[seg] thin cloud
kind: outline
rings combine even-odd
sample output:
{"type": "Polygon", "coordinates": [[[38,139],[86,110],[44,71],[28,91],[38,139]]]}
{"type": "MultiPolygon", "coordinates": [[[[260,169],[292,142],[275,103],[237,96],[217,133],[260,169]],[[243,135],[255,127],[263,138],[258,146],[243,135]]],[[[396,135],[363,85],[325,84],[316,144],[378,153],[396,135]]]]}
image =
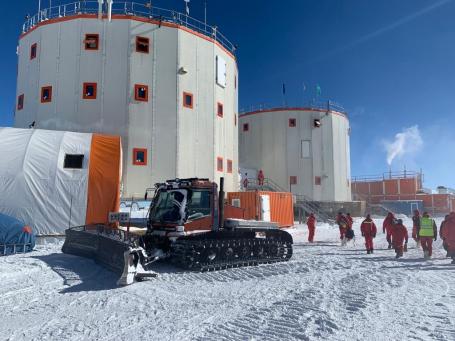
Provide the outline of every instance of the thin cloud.
{"type": "Polygon", "coordinates": [[[453,0],[441,0],[431,5],[417,11],[411,14],[400,19],[393,23],[386,26],[375,31],[365,35],[341,47],[332,50],[328,53],[309,62],[312,64],[313,63],[319,62],[340,53],[353,48],[368,41],[384,34],[418,18],[452,1],[453,0]]]}

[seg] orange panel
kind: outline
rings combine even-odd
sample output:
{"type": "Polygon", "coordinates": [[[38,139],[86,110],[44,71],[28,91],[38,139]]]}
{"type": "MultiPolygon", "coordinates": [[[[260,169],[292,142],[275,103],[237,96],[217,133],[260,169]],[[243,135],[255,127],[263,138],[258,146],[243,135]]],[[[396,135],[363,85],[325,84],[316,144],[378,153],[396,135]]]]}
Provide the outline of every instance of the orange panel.
{"type": "MultiPolygon", "coordinates": [[[[394,179],[390,180],[384,180],[385,194],[388,195],[396,195],[399,193],[398,188],[398,180],[394,179]]],[[[396,199],[392,199],[390,200],[394,200],[396,199]]]]}
{"type": "Polygon", "coordinates": [[[259,212],[257,192],[251,191],[247,192],[231,192],[227,193],[228,205],[233,205],[233,199],[240,199],[240,206],[244,211],[244,219],[248,219],[257,220],[259,219],[259,212]]]}
{"type": "Polygon", "coordinates": [[[225,205],[224,210],[224,215],[225,219],[233,218],[234,219],[245,219],[245,209],[232,206],[228,205],[225,205]]]}
{"type": "Polygon", "coordinates": [[[381,181],[377,181],[375,182],[371,182],[369,183],[370,189],[370,194],[373,195],[383,195],[384,193],[383,186],[383,182],[381,181]]]}
{"type": "Polygon", "coordinates": [[[433,194],[433,206],[439,208],[443,208],[448,209],[449,207],[449,195],[447,194],[433,194]]]}
{"type": "Polygon", "coordinates": [[[432,207],[432,195],[430,194],[420,194],[416,195],[416,197],[417,200],[422,200],[423,202],[424,207],[427,208],[432,207]]]}
{"type": "Polygon", "coordinates": [[[88,193],[87,203],[86,224],[104,223],[108,223],[108,213],[111,211],[119,211],[120,195],[121,169],[121,142],[120,137],[94,134],[92,136],[89,166],[88,193]]]}
{"type": "Polygon", "coordinates": [[[353,182],[352,185],[352,189],[353,193],[359,194],[362,195],[368,195],[369,193],[369,183],[361,182],[353,182]]]}
{"type": "Polygon", "coordinates": [[[269,195],[270,199],[271,219],[272,222],[277,222],[280,227],[290,227],[294,225],[293,200],[292,194],[288,192],[265,192],[261,191],[260,194],[263,195],[269,195]]]}
{"type": "Polygon", "coordinates": [[[403,194],[415,194],[419,188],[417,188],[417,182],[415,178],[410,178],[412,179],[400,179],[400,193],[403,194]]]}

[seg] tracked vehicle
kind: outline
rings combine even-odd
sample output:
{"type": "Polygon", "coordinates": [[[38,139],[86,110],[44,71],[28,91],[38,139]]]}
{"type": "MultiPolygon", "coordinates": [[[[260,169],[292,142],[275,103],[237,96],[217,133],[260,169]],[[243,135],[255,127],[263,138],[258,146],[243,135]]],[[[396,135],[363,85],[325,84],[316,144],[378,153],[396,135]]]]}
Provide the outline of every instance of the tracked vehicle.
{"type": "Polygon", "coordinates": [[[225,211],[223,177],[221,181],[219,194],[217,184],[205,179],[192,178],[170,180],[155,185],[155,194],[148,213],[146,230],[120,229],[97,225],[78,227],[68,229],[62,251],[68,253],[91,258],[112,270],[122,274],[118,284],[126,285],[143,278],[155,275],[152,264],[157,260],[165,259],[184,269],[200,271],[218,270],[226,268],[284,261],[290,260],[292,253],[292,236],[287,232],[279,229],[275,223],[230,218],[236,208],[230,206],[225,218],[225,211]]]}

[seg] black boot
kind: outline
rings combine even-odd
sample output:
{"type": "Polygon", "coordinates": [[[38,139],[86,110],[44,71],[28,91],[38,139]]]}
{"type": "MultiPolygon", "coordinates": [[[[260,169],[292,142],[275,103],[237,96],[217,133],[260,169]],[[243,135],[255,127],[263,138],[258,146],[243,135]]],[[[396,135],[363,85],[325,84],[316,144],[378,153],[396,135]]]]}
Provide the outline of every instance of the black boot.
{"type": "Polygon", "coordinates": [[[370,254],[371,253],[370,250],[367,250],[367,254],[370,254]]]}
{"type": "Polygon", "coordinates": [[[372,250],[371,248],[370,253],[373,254],[373,249],[372,250]]]}
{"type": "Polygon", "coordinates": [[[389,242],[388,249],[392,249],[392,246],[389,242]]]}

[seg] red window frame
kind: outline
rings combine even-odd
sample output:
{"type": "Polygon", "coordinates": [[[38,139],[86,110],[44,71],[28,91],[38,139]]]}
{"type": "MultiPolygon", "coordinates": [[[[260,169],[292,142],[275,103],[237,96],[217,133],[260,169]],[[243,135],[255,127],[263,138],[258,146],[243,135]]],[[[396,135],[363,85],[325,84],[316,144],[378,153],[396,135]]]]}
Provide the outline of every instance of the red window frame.
{"type": "Polygon", "coordinates": [[[24,94],[22,94],[18,96],[17,105],[17,110],[22,110],[24,105],[24,94]]]}
{"type": "Polygon", "coordinates": [[[224,114],[224,107],[223,103],[219,102],[217,102],[217,116],[220,116],[218,117],[223,118],[224,114]]]}
{"type": "Polygon", "coordinates": [[[150,50],[150,39],[147,37],[140,36],[136,36],[136,52],[140,53],[149,54],[150,50]],[[140,46],[144,46],[144,49],[141,49],[140,46]]]}
{"type": "Polygon", "coordinates": [[[290,181],[290,185],[296,185],[297,183],[297,176],[290,176],[289,181],[290,181]]]}
{"type": "Polygon", "coordinates": [[[227,160],[227,173],[232,173],[232,160],[228,159],[227,160]]]}
{"type": "Polygon", "coordinates": [[[249,123],[244,123],[243,126],[243,131],[245,132],[249,131],[249,123]]]}
{"type": "Polygon", "coordinates": [[[289,127],[296,127],[296,118],[289,118],[289,127]]]}
{"type": "Polygon", "coordinates": [[[148,88],[148,86],[143,84],[135,84],[134,93],[134,97],[136,101],[147,102],[148,102],[149,93],[148,88]],[[145,97],[143,97],[139,96],[139,90],[142,88],[144,88],[145,92],[145,97]]]}
{"type": "Polygon", "coordinates": [[[85,34],[84,45],[84,49],[87,50],[91,51],[95,51],[99,50],[99,34],[95,33],[87,33],[85,34]],[[97,46],[93,47],[88,46],[89,40],[94,39],[96,45],[97,46]]]}
{"type": "Polygon", "coordinates": [[[32,60],[36,58],[37,54],[37,43],[35,43],[31,45],[30,50],[30,60],[32,60]]]}
{"type": "Polygon", "coordinates": [[[147,165],[147,149],[145,148],[133,148],[133,165],[136,165],[143,166],[147,165]],[[143,152],[144,154],[144,161],[139,161],[137,157],[137,155],[139,152],[143,152]]]}
{"type": "Polygon", "coordinates": [[[315,176],[315,185],[321,185],[322,180],[320,176],[315,176]]]}
{"type": "Polygon", "coordinates": [[[217,171],[222,172],[223,172],[223,158],[221,157],[217,157],[217,171]]]}
{"type": "Polygon", "coordinates": [[[97,83],[83,83],[83,94],[82,98],[85,99],[96,99],[97,97],[97,83]],[[93,88],[93,94],[91,95],[87,95],[87,88],[90,86],[94,87],[93,88]]]}
{"type": "Polygon", "coordinates": [[[52,86],[45,86],[41,88],[41,93],[40,100],[41,98],[41,103],[48,103],[52,102],[52,86]],[[47,89],[49,95],[48,98],[45,99],[44,96],[44,94],[47,89]]]}
{"type": "Polygon", "coordinates": [[[194,103],[194,98],[192,93],[188,92],[183,92],[183,107],[190,108],[188,109],[193,109],[194,103]],[[186,100],[188,96],[189,97],[191,98],[191,104],[187,104],[186,100]]]}

